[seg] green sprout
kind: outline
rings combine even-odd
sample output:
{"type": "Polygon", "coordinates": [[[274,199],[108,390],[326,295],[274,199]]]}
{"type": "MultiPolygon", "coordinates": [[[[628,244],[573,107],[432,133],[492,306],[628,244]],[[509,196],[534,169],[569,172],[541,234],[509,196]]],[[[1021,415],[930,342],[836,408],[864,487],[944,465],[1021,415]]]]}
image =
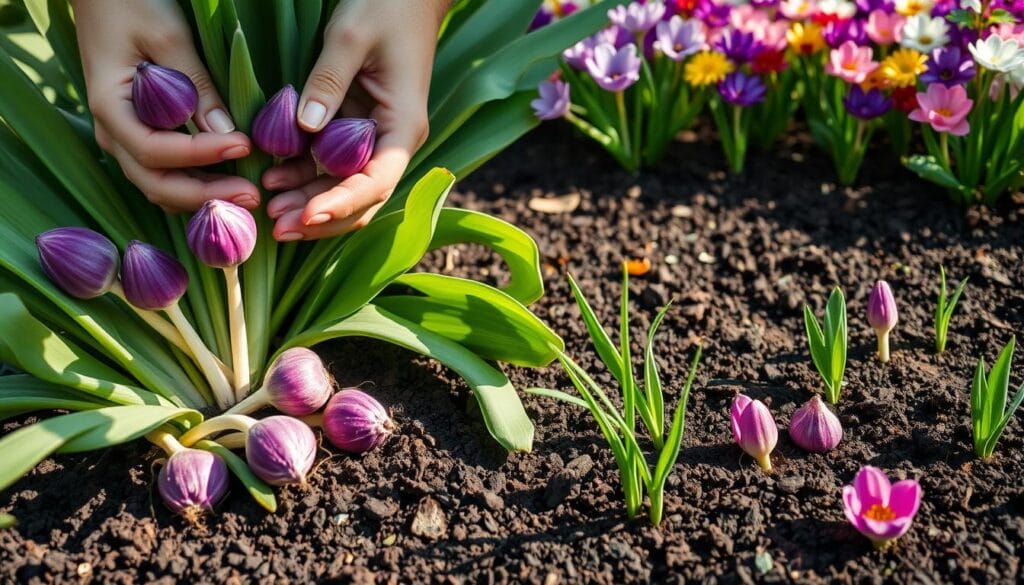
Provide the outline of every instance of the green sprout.
{"type": "Polygon", "coordinates": [[[643,388],[636,382],[630,353],[628,273],[624,269],[620,309],[620,345],[616,348],[571,275],[568,279],[594,347],[599,357],[621,387],[622,409],[615,405],[604,390],[568,355],[559,350],[559,360],[582,399],[558,390],[531,388],[527,392],[564,401],[589,409],[612,450],[619,470],[628,515],[631,519],[640,513],[645,490],[650,501],[649,520],[653,526],[659,525],[663,517],[665,483],[679,455],[685,426],[685,411],[702,351],[698,349],[693,359],[667,434],[665,434],[665,412],[663,387],[653,349],[653,339],[671,304],[667,303],[656,316],[648,331],[643,364],[643,388]],[[636,419],[638,414],[654,448],[654,466],[650,465],[640,445],[636,419]]]}
{"type": "Polygon", "coordinates": [[[847,319],[845,298],[840,288],[835,287],[829,297],[825,311],[823,328],[819,323],[810,306],[804,305],[804,318],[809,347],[813,363],[821,376],[825,386],[825,396],[829,403],[834,404],[838,402],[847,359],[847,319]]]}
{"type": "Polygon", "coordinates": [[[972,384],[971,397],[971,412],[973,437],[975,453],[983,459],[989,459],[992,455],[999,438],[1015,411],[1024,400],[1024,383],[1018,388],[1008,407],[1006,405],[1009,392],[1009,380],[1011,365],[1015,344],[1015,335],[1004,348],[986,376],[986,367],[983,359],[979,359],[972,384]]]}
{"type": "Polygon", "coordinates": [[[937,302],[935,317],[935,345],[937,353],[941,353],[945,351],[950,320],[962,293],[967,285],[968,277],[961,280],[954,290],[952,295],[947,298],[947,282],[944,267],[940,266],[940,290],[937,302]]]}

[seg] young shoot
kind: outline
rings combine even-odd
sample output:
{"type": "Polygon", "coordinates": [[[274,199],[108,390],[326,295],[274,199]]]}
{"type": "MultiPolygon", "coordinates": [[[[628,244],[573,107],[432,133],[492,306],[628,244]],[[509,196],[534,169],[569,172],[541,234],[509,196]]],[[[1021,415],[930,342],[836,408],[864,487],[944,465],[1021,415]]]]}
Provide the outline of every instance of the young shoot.
{"type": "Polygon", "coordinates": [[[839,399],[847,358],[847,319],[845,298],[840,287],[835,287],[830,295],[826,306],[823,326],[820,325],[810,306],[804,305],[804,320],[812,360],[823,380],[826,399],[830,404],[836,404],[839,399]]]}
{"type": "Polygon", "coordinates": [[[935,317],[935,345],[937,353],[944,353],[946,345],[950,320],[962,293],[967,285],[968,277],[963,278],[953,291],[952,295],[947,297],[947,282],[944,267],[940,266],[940,290],[937,302],[935,317]]]}
{"type": "Polygon", "coordinates": [[[527,392],[569,402],[589,409],[612,450],[619,470],[628,515],[631,519],[640,513],[645,491],[650,501],[649,521],[655,526],[659,525],[663,517],[665,483],[679,455],[685,424],[685,411],[702,350],[697,348],[666,435],[663,385],[654,356],[653,339],[671,304],[666,304],[657,315],[648,330],[643,363],[643,383],[641,387],[634,374],[630,354],[628,276],[624,266],[620,311],[620,345],[615,346],[572,277],[568,279],[594,347],[602,361],[621,387],[622,408],[615,405],[604,390],[578,364],[562,351],[558,351],[559,360],[582,399],[557,390],[534,388],[527,392]],[[654,466],[650,465],[639,443],[641,436],[635,423],[638,414],[653,446],[654,466]]]}
{"type": "Polygon", "coordinates": [[[973,437],[975,453],[984,460],[990,458],[1001,435],[1014,413],[1024,399],[1024,383],[1019,387],[1007,408],[1007,400],[1009,393],[1011,363],[1015,346],[1015,335],[1004,348],[986,376],[986,367],[983,359],[979,359],[972,384],[971,397],[971,412],[973,437]]]}

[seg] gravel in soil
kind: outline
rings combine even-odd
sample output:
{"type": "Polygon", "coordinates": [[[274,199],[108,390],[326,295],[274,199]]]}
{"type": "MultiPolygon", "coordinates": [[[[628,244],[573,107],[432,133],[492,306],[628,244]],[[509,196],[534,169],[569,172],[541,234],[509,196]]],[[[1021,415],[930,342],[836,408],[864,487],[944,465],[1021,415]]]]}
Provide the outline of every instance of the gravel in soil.
{"type": "MultiPolygon", "coordinates": [[[[607,385],[612,378],[598,369],[562,274],[573,271],[605,323],[614,323],[621,260],[649,258],[653,269],[631,283],[637,338],[663,302],[676,299],[656,344],[672,403],[697,343],[707,347],[689,409],[683,451],[667,486],[665,522],[659,530],[625,518],[614,462],[589,414],[547,399],[523,397],[538,430],[534,452],[507,456],[488,439],[465,384],[437,365],[379,342],[351,340],[322,347],[340,384],[361,384],[392,408],[401,430],[383,448],[358,458],[327,450],[308,487],[281,490],[279,514],[267,516],[237,488],[204,526],[188,527],[170,515],[151,488],[154,454],[142,442],[94,454],[53,457],[0,496],[0,510],[16,513],[22,524],[0,534],[0,582],[341,582],[532,583],[721,582],[1020,582],[1024,539],[1024,414],[1010,424],[991,462],[973,458],[969,425],[969,383],[978,356],[990,361],[1024,321],[1023,212],[1019,198],[995,213],[951,207],[940,192],[891,164],[889,152],[872,152],[857,189],[835,188],[828,162],[799,136],[769,154],[753,155],[744,177],[727,176],[714,144],[690,134],[658,171],[634,177],[621,172],[599,151],[558,125],[548,125],[511,148],[459,185],[449,204],[489,212],[527,228],[539,241],[548,293],[534,309],[565,338],[569,352],[607,385]],[[801,452],[782,431],[772,474],[765,474],[731,442],[728,403],[740,390],[769,404],[781,427],[820,384],[807,356],[800,310],[806,301],[820,314],[830,287],[842,284],[849,301],[851,354],[838,413],[847,433],[837,449],[823,456],[801,452]],[[879,552],[845,523],[839,493],[864,463],[879,466],[896,478],[919,478],[925,500],[911,531],[892,548],[879,552]],[[873,359],[874,335],[863,316],[869,288],[878,277],[890,280],[901,308],[890,365],[873,359]],[[931,324],[940,262],[953,278],[971,277],[953,322],[947,354],[933,354],[931,324]]],[[[430,253],[426,268],[501,283],[501,260],[474,246],[430,253]]],[[[570,387],[557,367],[510,371],[516,386],[570,387]]],[[[1011,378],[1020,384],[1024,361],[1019,355],[1011,378]]],[[[34,419],[22,418],[4,424],[5,432],[34,419]]]]}

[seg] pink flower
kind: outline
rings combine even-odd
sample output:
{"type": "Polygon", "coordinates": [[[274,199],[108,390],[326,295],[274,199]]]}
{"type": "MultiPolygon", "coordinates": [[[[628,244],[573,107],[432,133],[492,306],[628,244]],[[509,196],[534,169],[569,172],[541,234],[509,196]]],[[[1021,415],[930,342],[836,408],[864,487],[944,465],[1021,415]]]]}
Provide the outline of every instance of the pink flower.
{"type": "Polygon", "coordinates": [[[887,46],[901,41],[902,36],[902,29],[906,21],[905,17],[896,13],[890,14],[881,9],[876,9],[870,13],[865,27],[865,31],[871,40],[882,46],[887,46]]]}
{"type": "Polygon", "coordinates": [[[837,48],[832,50],[825,68],[826,73],[840,78],[849,83],[858,84],[863,82],[871,72],[878,68],[879,63],[872,60],[872,51],[870,47],[861,47],[852,41],[846,41],[837,48]]]}
{"type": "Polygon", "coordinates": [[[891,484],[887,476],[880,469],[870,466],[863,466],[857,474],[852,485],[845,486],[843,492],[844,511],[849,521],[857,530],[868,538],[880,549],[907,532],[920,506],[922,495],[921,487],[916,480],[904,480],[891,484]]]}
{"type": "Polygon", "coordinates": [[[752,399],[742,394],[738,394],[733,400],[731,408],[731,425],[735,441],[745,452],[756,459],[764,471],[771,471],[770,453],[775,448],[778,437],[778,428],[768,408],[760,401],[752,399]]]}
{"type": "Polygon", "coordinates": [[[1002,23],[990,29],[991,34],[1000,37],[1005,41],[1012,40],[1017,40],[1019,43],[1024,41],[1024,24],[1018,23],[1002,23]]]}
{"type": "Polygon", "coordinates": [[[925,93],[917,93],[918,107],[909,114],[910,119],[918,122],[930,124],[936,132],[947,132],[955,136],[964,136],[969,132],[970,128],[966,118],[973,104],[972,100],[968,99],[965,88],[959,85],[948,88],[940,83],[934,83],[929,85],[925,93]]]}

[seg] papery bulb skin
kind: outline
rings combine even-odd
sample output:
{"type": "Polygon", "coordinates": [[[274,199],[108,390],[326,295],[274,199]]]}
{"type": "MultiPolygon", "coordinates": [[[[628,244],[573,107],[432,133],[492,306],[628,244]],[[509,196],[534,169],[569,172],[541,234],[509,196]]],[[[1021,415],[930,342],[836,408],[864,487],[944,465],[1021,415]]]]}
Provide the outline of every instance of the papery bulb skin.
{"type": "Polygon", "coordinates": [[[319,410],[330,398],[333,386],[333,381],[321,358],[314,352],[306,348],[296,347],[284,351],[269,368],[264,379],[263,389],[267,394],[267,401],[281,412],[293,416],[306,416],[319,410]]]}
{"type": "Polygon", "coordinates": [[[145,125],[158,129],[171,130],[184,125],[194,114],[198,105],[198,92],[191,79],[182,72],[144,61],[138,64],[132,84],[132,100],[137,116],[145,125]]]}
{"type": "Polygon", "coordinates": [[[778,438],[778,428],[767,406],[758,400],[754,400],[740,393],[734,398],[731,409],[731,425],[735,441],[746,453],[755,458],[764,471],[771,471],[770,454],[776,446],[778,438]]]}
{"type": "Polygon", "coordinates": [[[840,442],[843,436],[843,431],[841,423],[836,415],[825,405],[817,393],[806,403],[795,411],[791,419],[788,431],[792,440],[803,449],[812,452],[826,452],[836,447],[840,442]]]}
{"type": "Polygon", "coordinates": [[[309,147],[310,135],[299,127],[297,120],[298,93],[292,85],[286,85],[267,102],[253,120],[251,131],[252,140],[263,151],[273,156],[284,159],[290,158],[303,154],[309,147]]]}
{"type": "Polygon", "coordinates": [[[257,228],[254,218],[248,210],[229,202],[220,200],[208,200],[192,217],[188,224],[186,233],[188,246],[196,257],[206,265],[217,268],[227,268],[239,265],[247,260],[254,250],[257,239],[257,228]]]}
{"type": "Polygon", "coordinates": [[[878,280],[870,292],[867,304],[867,318],[869,323],[876,332],[878,339],[878,350],[877,354],[881,362],[888,362],[890,358],[889,343],[889,334],[898,322],[898,313],[895,299],[891,289],[886,281],[878,280]]]}
{"type": "Polygon", "coordinates": [[[120,258],[117,248],[110,240],[101,234],[90,229],[81,227],[59,227],[36,236],[36,244],[42,269],[49,278],[69,295],[81,299],[91,299],[107,293],[116,280],[120,258]]]}
{"type": "Polygon", "coordinates": [[[371,119],[343,118],[331,122],[312,139],[311,151],[316,163],[334,177],[345,178],[359,173],[367,163],[372,155],[375,143],[377,122],[371,119]]]}
{"type": "Polygon", "coordinates": [[[247,462],[254,473],[268,484],[276,486],[295,484],[304,484],[315,460],[317,445],[316,436],[307,424],[290,416],[276,415],[258,421],[247,432],[245,449],[247,462]]]}
{"type": "Polygon", "coordinates": [[[394,430],[394,423],[387,411],[378,401],[368,394],[356,388],[349,388],[342,390],[331,398],[324,410],[323,427],[328,440],[338,449],[351,453],[364,453],[382,444],[394,430]]]}
{"type": "Polygon", "coordinates": [[[133,239],[128,245],[124,254],[122,269],[122,278],[125,297],[131,304],[141,309],[152,310],[165,309],[177,303],[188,287],[188,275],[181,263],[171,255],[155,247],[133,239]]]}
{"type": "Polygon", "coordinates": [[[222,458],[215,454],[197,449],[184,449],[171,455],[160,471],[157,480],[158,490],[163,500],[171,510],[191,521],[197,520],[201,515],[210,511],[226,494],[229,482],[229,470],[222,458]]]}

